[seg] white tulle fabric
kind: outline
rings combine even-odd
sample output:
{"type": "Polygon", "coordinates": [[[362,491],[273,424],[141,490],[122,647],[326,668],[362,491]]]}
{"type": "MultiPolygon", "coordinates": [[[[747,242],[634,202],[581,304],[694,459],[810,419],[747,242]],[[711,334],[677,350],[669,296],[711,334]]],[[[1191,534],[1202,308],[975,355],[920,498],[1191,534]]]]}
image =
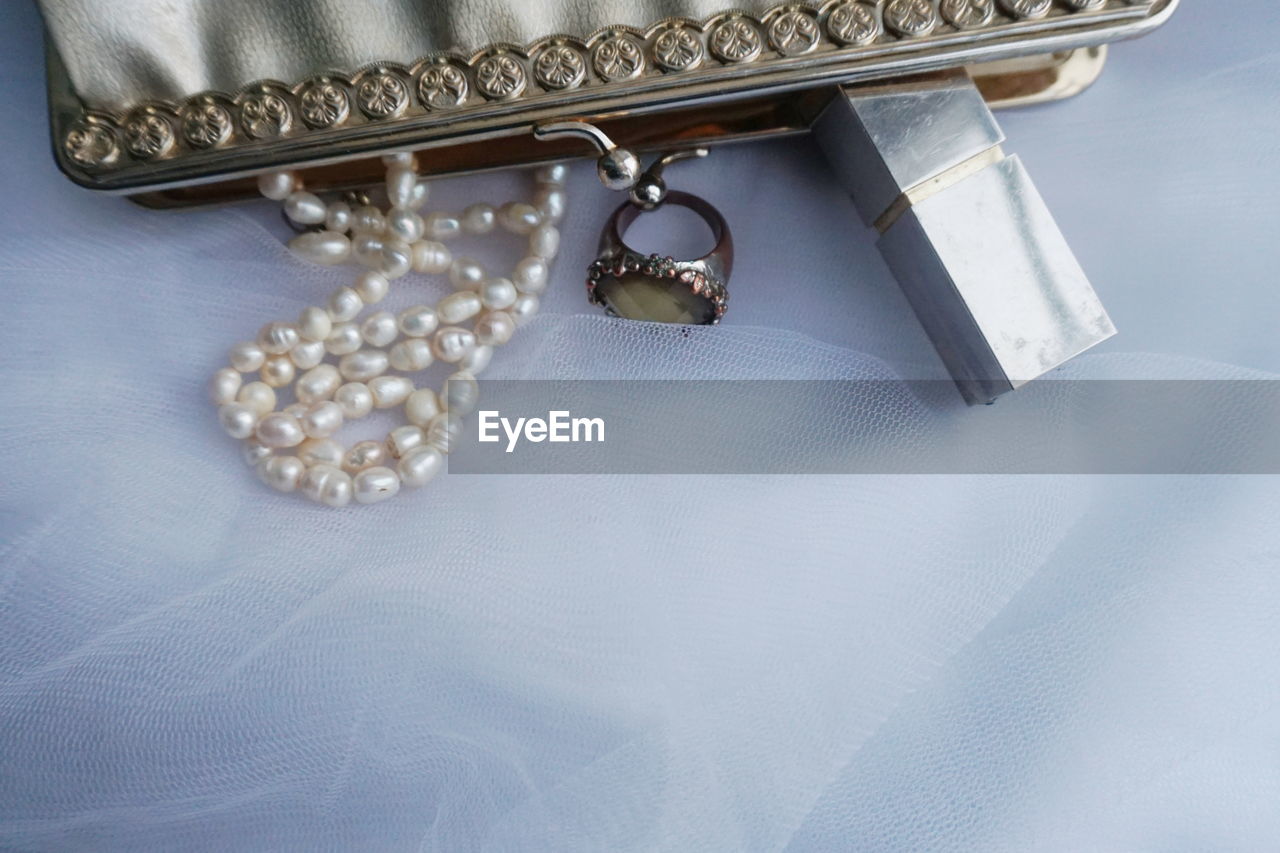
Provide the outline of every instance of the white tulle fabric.
{"type": "MultiPolygon", "coordinates": [[[[331,291],[340,277],[291,260],[271,206],[160,214],[80,192],[52,172],[39,122],[0,124],[15,159],[3,174],[0,456],[0,848],[30,850],[828,851],[833,850],[1264,850],[1280,846],[1280,487],[1269,477],[442,477],[424,492],[377,507],[335,511],[275,494],[258,483],[213,421],[203,385],[231,343],[331,291]]],[[[1280,370],[1274,229],[1280,192],[1273,163],[1280,64],[1268,44],[1279,32],[1257,3],[1267,28],[1227,43],[1201,42],[1216,5],[1188,4],[1164,35],[1118,50],[1108,78],[1077,102],[1006,116],[1005,125],[1115,316],[1122,336],[1067,369],[1071,377],[1274,377],[1280,370]]],[[[940,375],[935,355],[807,141],[726,149],[670,178],[722,206],[737,231],[740,263],[726,325],[680,335],[605,319],[586,308],[579,276],[610,204],[586,167],[575,170],[565,246],[543,311],[494,362],[490,377],[920,377],[940,375]]],[[[41,110],[34,15],[14,4],[0,13],[8,110],[41,110]]],[[[442,183],[436,204],[509,197],[513,175],[442,183]]],[[[796,423],[837,410],[871,421],[888,416],[848,400],[815,400],[796,423]]],[[[742,429],[776,421],[775,413],[742,412],[742,429]]]]}

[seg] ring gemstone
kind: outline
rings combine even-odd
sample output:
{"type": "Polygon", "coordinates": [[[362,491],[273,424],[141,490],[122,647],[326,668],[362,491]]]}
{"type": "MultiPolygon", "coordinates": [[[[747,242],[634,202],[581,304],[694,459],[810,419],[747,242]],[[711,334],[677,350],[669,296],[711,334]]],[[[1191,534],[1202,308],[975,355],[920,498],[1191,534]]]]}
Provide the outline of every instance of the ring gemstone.
{"type": "Polygon", "coordinates": [[[627,319],[654,322],[699,325],[716,323],[722,315],[726,301],[723,287],[717,283],[713,284],[703,272],[655,254],[644,259],[627,252],[625,257],[612,263],[602,260],[592,265],[589,275],[588,290],[592,301],[605,307],[611,314],[627,319]]]}

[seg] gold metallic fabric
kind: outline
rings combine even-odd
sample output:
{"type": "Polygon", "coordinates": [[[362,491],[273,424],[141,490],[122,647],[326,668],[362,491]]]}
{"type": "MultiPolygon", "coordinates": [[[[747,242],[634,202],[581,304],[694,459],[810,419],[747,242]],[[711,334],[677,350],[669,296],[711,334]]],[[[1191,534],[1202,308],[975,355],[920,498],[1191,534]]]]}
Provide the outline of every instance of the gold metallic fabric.
{"type": "Polygon", "coordinates": [[[146,101],[167,101],[208,90],[232,93],[251,82],[268,79],[293,83],[323,72],[348,72],[374,62],[409,62],[435,52],[469,53],[500,42],[524,45],[556,33],[585,38],[604,27],[629,26],[640,29],[667,17],[706,18],[729,7],[757,14],[777,4],[772,0],[364,0],[40,0],[48,31],[78,95],[91,108],[116,110],[146,101]]]}

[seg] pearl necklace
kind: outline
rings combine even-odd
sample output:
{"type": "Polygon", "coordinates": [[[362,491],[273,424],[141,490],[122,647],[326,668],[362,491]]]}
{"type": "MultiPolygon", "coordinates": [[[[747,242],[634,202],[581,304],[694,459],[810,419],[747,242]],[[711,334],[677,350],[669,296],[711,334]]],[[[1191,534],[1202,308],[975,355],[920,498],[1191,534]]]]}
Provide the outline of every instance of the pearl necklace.
{"type": "Polygon", "coordinates": [[[445,455],[479,398],[476,377],[488,364],[494,348],[510,340],[516,328],[536,313],[560,239],[556,226],[565,213],[564,165],[544,166],[535,172],[536,194],[533,203],[473,204],[460,215],[442,212],[417,213],[428,197],[428,184],[418,180],[413,154],[399,153],[385,157],[388,210],[338,201],[328,204],[305,189],[299,176],[291,172],[266,173],[258,181],[264,197],[282,202],[285,215],[298,225],[323,227],[295,237],[288,246],[301,259],[327,267],[352,260],[367,268],[349,285],[332,292],[326,305],[306,307],[296,322],[268,322],[253,341],[239,343],[230,350],[230,365],[215,372],[209,391],[223,429],[234,438],[244,440],[243,456],[266,484],[282,492],[299,492],[317,502],[335,507],[382,501],[406,487],[424,486],[443,468],[445,455]],[[480,262],[454,255],[443,242],[461,234],[486,235],[497,227],[528,238],[528,252],[508,278],[488,277],[480,262]],[[399,312],[369,311],[387,295],[391,282],[412,272],[448,276],[455,290],[432,306],[418,305],[399,312]],[[346,449],[332,437],[348,421],[400,406],[408,423],[392,429],[384,441],[361,441],[346,449]],[[454,368],[440,392],[416,386],[407,375],[421,371],[437,360],[454,368]],[[278,390],[291,386],[296,401],[278,410],[278,390]]]}

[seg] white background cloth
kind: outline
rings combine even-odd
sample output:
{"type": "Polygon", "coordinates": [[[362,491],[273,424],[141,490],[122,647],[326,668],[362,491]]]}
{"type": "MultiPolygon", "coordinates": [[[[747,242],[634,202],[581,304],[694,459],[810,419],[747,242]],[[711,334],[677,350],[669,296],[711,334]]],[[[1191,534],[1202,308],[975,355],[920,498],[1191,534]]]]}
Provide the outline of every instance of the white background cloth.
{"type": "MultiPolygon", "coordinates": [[[[203,386],[231,343],[322,298],[343,276],[292,261],[267,206],[161,214],[77,189],[56,173],[47,152],[38,19],[25,2],[0,8],[0,218],[0,282],[0,848],[30,850],[1047,850],[1277,850],[1280,837],[1280,488],[1271,477],[444,477],[425,490],[376,507],[333,511],[261,487],[216,425],[203,386]]],[[[1066,370],[1072,377],[1274,377],[1280,370],[1277,222],[1280,218],[1280,58],[1272,3],[1188,3],[1163,32],[1116,49],[1102,82],[1076,101],[1003,115],[1003,123],[1122,333],[1066,370]]],[[[672,181],[715,202],[731,219],[741,252],[726,324],[678,338],[606,319],[585,305],[580,280],[611,197],[576,167],[564,251],[542,316],[496,357],[490,376],[942,376],[936,356],[811,143],[802,140],[720,149],[706,162],[672,168],[672,181]]],[[[443,181],[441,204],[509,196],[515,176],[443,181]]],[[[743,430],[775,420],[770,413],[743,412],[743,430]]]]}

